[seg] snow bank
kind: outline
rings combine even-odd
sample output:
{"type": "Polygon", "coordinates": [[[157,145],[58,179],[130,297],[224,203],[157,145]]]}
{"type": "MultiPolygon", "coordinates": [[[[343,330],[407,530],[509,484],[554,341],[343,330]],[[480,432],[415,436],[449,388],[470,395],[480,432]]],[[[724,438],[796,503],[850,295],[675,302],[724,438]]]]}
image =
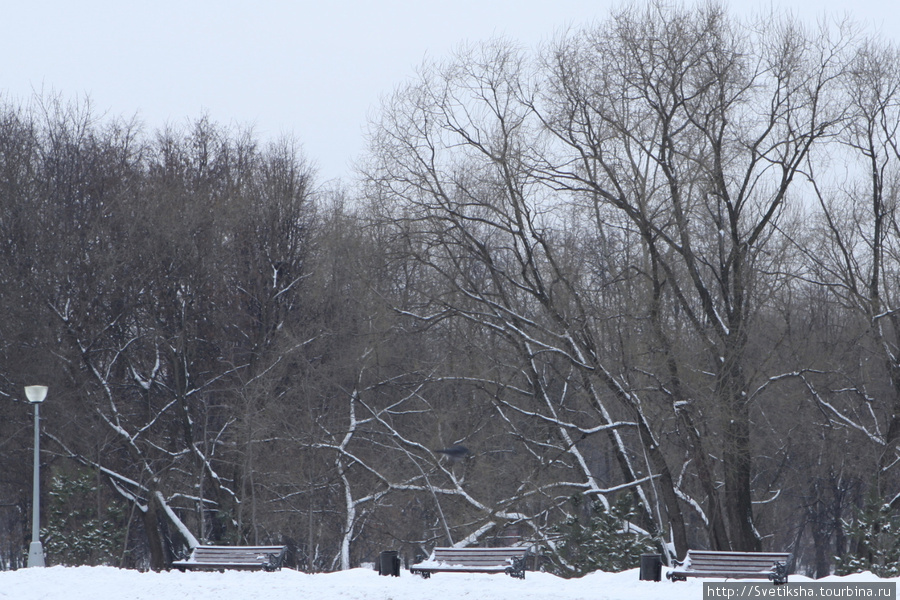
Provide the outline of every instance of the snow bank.
{"type": "MultiPolygon", "coordinates": [[[[639,581],[638,569],[613,574],[596,573],[577,579],[567,580],[543,573],[528,572],[524,581],[501,575],[467,574],[435,574],[428,581],[403,570],[399,578],[379,576],[374,570],[358,569],[335,573],[310,575],[286,569],[275,573],[254,572],[194,573],[167,572],[161,573],[143,573],[106,567],[49,567],[0,572],[0,600],[272,600],[278,598],[294,600],[437,600],[460,599],[483,600],[638,600],[696,600],[702,597],[702,579],[676,583],[639,581]]],[[[880,581],[869,573],[842,578],[829,578],[825,581],[880,581]]],[[[803,577],[791,576],[790,582],[810,581],[803,577]]]]}

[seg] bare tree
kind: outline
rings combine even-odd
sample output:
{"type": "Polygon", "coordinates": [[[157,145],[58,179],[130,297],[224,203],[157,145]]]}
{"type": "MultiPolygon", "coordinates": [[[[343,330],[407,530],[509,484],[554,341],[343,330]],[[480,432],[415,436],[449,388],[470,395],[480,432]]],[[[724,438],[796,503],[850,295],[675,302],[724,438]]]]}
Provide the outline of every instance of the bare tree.
{"type": "Polygon", "coordinates": [[[713,547],[753,550],[761,546],[753,521],[751,417],[754,402],[747,350],[758,310],[779,280],[778,233],[792,185],[813,144],[828,134],[841,114],[831,106],[835,78],[840,72],[843,40],[806,32],[790,21],[775,21],[758,35],[729,20],[718,6],[688,12],[654,3],[645,8],[621,11],[602,27],[563,39],[546,58],[553,73],[542,120],[562,147],[545,155],[542,172],[553,187],[573,193],[576,201],[589,203],[599,227],[609,218],[634,229],[647,256],[642,268],[650,285],[650,317],[663,368],[655,374],[679,419],[707,506],[706,518],[713,547]],[[675,347],[676,337],[687,335],[703,351],[686,364],[675,347]],[[709,455],[720,456],[724,489],[720,500],[709,455]],[[700,437],[698,423],[711,417],[718,419],[711,429],[720,435],[700,437]],[[710,373],[711,381],[688,383],[690,369],[710,373]],[[669,309],[681,316],[672,320],[669,309]]]}
{"type": "Polygon", "coordinates": [[[545,464],[555,463],[551,456],[566,456],[579,481],[568,484],[603,498],[604,488],[578,442],[604,434],[622,477],[616,482],[633,488],[645,527],[662,541],[664,529],[652,499],[636,483],[643,480],[634,452],[621,428],[633,428],[646,445],[649,473],[666,481],[659,487],[678,550],[686,550],[685,533],[671,475],[632,387],[607,364],[609,347],[602,344],[603,333],[592,325],[605,315],[590,312],[576,253],[569,254],[562,230],[565,207],[541,179],[533,149],[542,147],[541,125],[529,103],[533,98],[523,58],[507,45],[496,43],[468,51],[451,64],[426,68],[419,83],[394,97],[374,138],[376,161],[369,174],[373,197],[380,201],[386,222],[395,223],[413,258],[437,277],[424,281],[433,287],[420,291],[427,303],[413,312],[426,323],[439,323],[451,318],[471,321],[506,343],[518,357],[519,383],[493,380],[491,385],[508,390],[500,409],[505,418],[527,416],[551,430],[554,441],[536,439],[530,451],[545,464]]]}
{"type": "Polygon", "coordinates": [[[853,431],[872,448],[877,495],[894,510],[900,503],[896,470],[900,437],[900,368],[898,362],[900,319],[897,288],[900,241],[897,218],[897,199],[900,158],[897,136],[900,125],[900,55],[895,47],[870,38],[857,47],[843,79],[843,95],[847,109],[847,121],[841,136],[842,147],[834,151],[833,159],[847,166],[843,176],[818,164],[810,167],[818,198],[821,218],[815,235],[805,246],[812,282],[828,290],[832,298],[846,312],[850,326],[858,337],[848,346],[840,346],[849,358],[831,367],[838,374],[821,386],[808,381],[809,393],[832,421],[853,431]]]}
{"type": "Polygon", "coordinates": [[[717,6],[688,12],[651,3],[647,8],[622,10],[599,27],[566,35],[548,49],[538,70],[517,51],[499,42],[464,52],[452,64],[424,68],[420,82],[395,95],[373,134],[372,192],[417,259],[444,283],[425,293],[431,302],[415,313],[428,322],[460,317],[496,331],[523,357],[521,397],[543,399],[544,410],[521,406],[516,409],[559,426],[560,442],[588,483],[596,478],[579,453],[578,438],[606,431],[625,484],[640,478],[634,456],[643,456],[658,505],[642,490],[636,494],[647,525],[656,536],[671,535],[679,554],[688,547],[681,505],[686,502],[706,522],[712,547],[751,550],[761,548],[753,520],[753,455],[751,420],[768,376],[752,375],[764,364],[747,354],[760,308],[795,267],[784,260],[787,201],[795,179],[814,144],[830,135],[841,116],[832,92],[842,68],[843,38],[809,33],[787,20],[757,34],[730,21],[717,6]],[[675,441],[687,452],[691,484],[671,471],[660,435],[674,419],[684,439],[675,441]],[[594,423],[574,423],[550,409],[569,400],[577,397],[594,423]],[[642,327],[615,336],[615,317],[642,327]]]}

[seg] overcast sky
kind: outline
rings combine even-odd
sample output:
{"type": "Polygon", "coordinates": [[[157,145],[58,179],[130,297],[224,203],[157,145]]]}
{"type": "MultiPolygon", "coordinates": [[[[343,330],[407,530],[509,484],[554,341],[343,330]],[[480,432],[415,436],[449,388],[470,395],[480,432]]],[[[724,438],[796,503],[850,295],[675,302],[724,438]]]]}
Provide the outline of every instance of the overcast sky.
{"type": "MultiPolygon", "coordinates": [[[[127,0],[7,0],[0,17],[0,94],[7,102],[24,103],[36,92],[56,92],[66,99],[89,97],[96,112],[128,117],[136,115],[150,132],[168,122],[182,125],[205,114],[220,124],[252,125],[262,140],[288,133],[301,143],[306,157],[318,164],[321,181],[350,175],[350,162],[363,151],[365,123],[381,98],[410,76],[425,58],[445,57],[463,42],[485,40],[499,34],[533,48],[562,28],[605,18],[614,3],[608,0],[446,0],[303,1],[153,0],[138,3],[127,0]]],[[[900,7],[897,0],[787,0],[783,2],[730,2],[731,10],[740,16],[771,5],[794,12],[810,24],[826,12],[832,15],[847,14],[891,39],[900,39],[900,7]]]]}

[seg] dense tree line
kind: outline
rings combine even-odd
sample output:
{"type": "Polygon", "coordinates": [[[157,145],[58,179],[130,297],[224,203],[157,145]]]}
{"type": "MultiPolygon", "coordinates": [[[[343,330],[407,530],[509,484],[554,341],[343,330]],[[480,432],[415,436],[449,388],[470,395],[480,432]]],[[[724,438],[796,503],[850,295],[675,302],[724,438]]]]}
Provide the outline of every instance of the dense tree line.
{"type": "Polygon", "coordinates": [[[336,190],[317,186],[314,169],[291,140],[264,144],[251,133],[202,120],[148,134],[133,122],[96,118],[88,105],[51,98],[0,109],[0,456],[0,560],[6,568],[22,565],[30,503],[30,413],[20,389],[39,380],[51,386],[43,420],[44,532],[50,561],[162,568],[197,543],[287,543],[294,566],[311,571],[349,568],[393,547],[412,560],[436,545],[532,542],[552,557],[553,569],[573,574],[600,563],[572,554],[593,527],[608,537],[622,518],[640,538],[618,545],[682,556],[688,548],[789,550],[800,569],[819,577],[837,568],[883,568],[899,545],[885,536],[900,509],[900,356],[898,182],[900,159],[900,54],[895,46],[841,23],[810,27],[776,15],[759,25],[733,20],[721,7],[672,8],[657,3],[620,10],[593,26],[565,32],[534,53],[501,39],[470,46],[445,60],[429,63],[387,100],[371,125],[369,151],[355,180],[336,190]],[[463,445],[461,457],[437,450],[463,445]]]}

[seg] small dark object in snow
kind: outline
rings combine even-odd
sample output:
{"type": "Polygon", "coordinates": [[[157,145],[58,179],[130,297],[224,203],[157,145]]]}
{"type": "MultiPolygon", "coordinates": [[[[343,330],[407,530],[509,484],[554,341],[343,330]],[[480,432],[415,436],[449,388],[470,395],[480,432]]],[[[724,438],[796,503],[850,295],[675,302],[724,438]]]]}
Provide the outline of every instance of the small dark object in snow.
{"type": "Polygon", "coordinates": [[[455,462],[460,460],[469,453],[469,449],[462,445],[454,445],[444,449],[434,450],[438,453],[445,454],[451,461],[455,462]]]}

